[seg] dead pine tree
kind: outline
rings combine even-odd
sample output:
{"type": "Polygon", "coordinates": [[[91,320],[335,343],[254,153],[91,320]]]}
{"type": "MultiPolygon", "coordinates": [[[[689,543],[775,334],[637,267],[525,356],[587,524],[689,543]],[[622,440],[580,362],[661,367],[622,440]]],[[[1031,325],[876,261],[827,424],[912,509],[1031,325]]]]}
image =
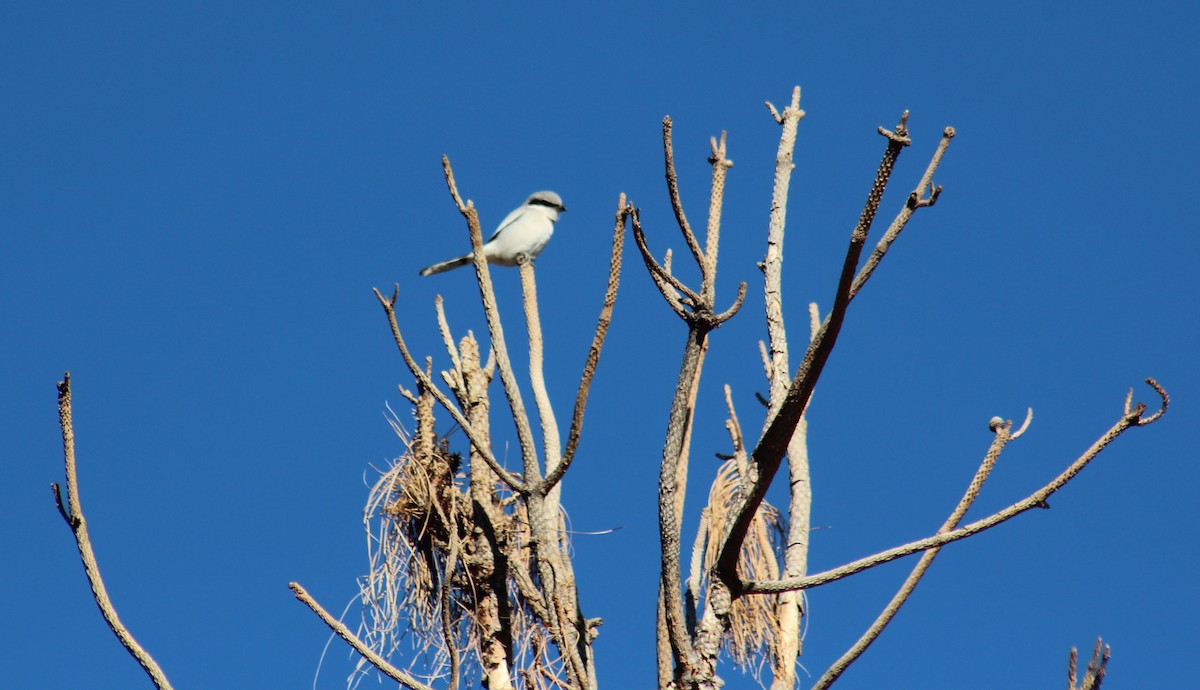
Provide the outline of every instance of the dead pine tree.
{"type": "MultiPolygon", "coordinates": [[[[534,420],[516,375],[486,261],[478,212],[459,193],[448,158],[442,164],[451,199],[466,222],[488,333],[488,354],[470,331],[456,338],[439,297],[434,306],[449,365],[436,376],[432,358],[417,359],[403,337],[398,285],[390,295],[375,291],[401,358],[415,383],[400,391],[412,408],[412,430],[393,413],[392,422],[406,449],[381,475],[368,496],[365,521],[370,549],[369,573],[361,579],[362,622],[355,631],[327,612],[298,582],[289,585],[296,596],[361,656],[348,684],[353,687],[373,669],[408,689],[455,689],[477,683],[490,690],[593,690],[599,686],[593,647],[602,619],[586,616],[571,557],[563,509],[563,482],[581,442],[587,399],[613,317],[627,227],[657,290],[687,331],[660,456],[658,511],[661,552],[657,624],[657,687],[661,690],[715,690],[724,684],[718,673],[721,660],[750,669],[774,690],[798,687],[795,670],[802,651],[805,591],[909,555],[920,555],[890,601],[861,635],[811,686],[826,689],[877,639],[916,587],[942,548],[1042,506],[1120,435],[1158,420],[1170,402],[1162,386],[1148,378],[1161,403],[1152,413],[1129,392],[1115,422],[1052,480],[1004,509],[967,523],[963,520],[1008,443],[1018,439],[1032,421],[1031,411],[1019,427],[999,416],[988,421],[992,436],[973,478],[942,526],[930,535],[815,574],[807,571],[811,496],[805,413],[851,306],[916,212],[934,206],[943,190],[932,179],[956,132],[947,126],[923,173],[869,253],[867,241],[898,157],[911,144],[905,111],[892,129],[879,128],[884,150],[857,222],[851,230],[842,269],[824,313],[810,303],[799,365],[790,364],[781,283],[788,191],[799,124],[804,116],[798,86],[782,113],[768,102],[769,113],[781,130],[762,262],[766,338],[759,343],[767,385],[762,418],[748,428],[736,412],[728,384],[724,398],[731,449],[709,483],[708,499],[685,553],[683,515],[692,428],[705,357],[717,327],[738,315],[748,289],[745,282],[723,304],[718,299],[716,277],[724,191],[731,168],[725,132],[710,141],[711,184],[703,242],[688,221],[677,179],[670,117],[662,121],[667,196],[688,254],[699,270],[699,285],[688,285],[673,273],[670,248],[659,261],[649,244],[664,239],[643,227],[638,209],[620,194],[615,214],[608,281],[591,345],[586,353],[566,438],[562,439],[543,377],[544,354],[533,261],[519,260],[531,392],[543,443],[535,442],[534,420]],[[519,445],[520,470],[508,470],[497,459],[491,440],[491,384],[497,373],[519,445]],[[788,505],[771,506],[764,497],[787,462],[788,505]],[[466,443],[458,449],[438,429],[439,418],[462,430],[466,443]]],[[[122,623],[104,587],[79,498],[69,375],[58,386],[68,496],[54,484],[55,503],[73,534],[97,603],[111,630],[159,688],[170,688],[165,673],[122,623]]],[[[1111,652],[1099,642],[1082,680],[1072,649],[1068,682],[1071,690],[1100,688],[1111,652]]]]}

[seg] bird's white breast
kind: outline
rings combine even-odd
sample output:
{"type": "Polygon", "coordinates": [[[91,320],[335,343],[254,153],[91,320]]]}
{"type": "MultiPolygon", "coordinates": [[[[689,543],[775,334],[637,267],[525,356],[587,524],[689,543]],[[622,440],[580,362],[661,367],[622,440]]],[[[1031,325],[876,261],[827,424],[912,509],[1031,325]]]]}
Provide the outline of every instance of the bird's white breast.
{"type": "Polygon", "coordinates": [[[524,254],[533,259],[545,248],[553,233],[554,222],[559,214],[555,209],[538,205],[527,205],[517,209],[506,218],[486,247],[486,252],[489,262],[508,266],[515,265],[518,256],[524,254]]]}

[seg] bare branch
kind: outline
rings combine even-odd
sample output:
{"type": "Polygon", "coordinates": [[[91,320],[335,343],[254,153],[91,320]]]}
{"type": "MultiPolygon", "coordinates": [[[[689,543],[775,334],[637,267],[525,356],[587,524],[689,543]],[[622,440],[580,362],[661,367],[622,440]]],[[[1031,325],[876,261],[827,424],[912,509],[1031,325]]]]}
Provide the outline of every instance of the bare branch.
{"type": "Polygon", "coordinates": [[[783,129],[777,153],[769,221],[766,256],[760,265],[764,274],[764,300],[770,349],[770,369],[768,376],[770,391],[768,398],[777,404],[782,402],[787,387],[789,371],[787,341],[782,310],[782,267],[787,205],[791,174],[795,167],[793,157],[799,121],[804,117],[804,111],[799,108],[800,89],[798,85],[793,90],[791,104],[786,107],[782,116],[769,104],[772,114],[783,129]]]}
{"type": "Polygon", "coordinates": [[[140,645],[120,619],[106,590],[90,539],[79,493],[75,454],[70,373],[66,372],[62,381],[58,383],[58,399],[60,423],[62,432],[67,494],[69,513],[63,503],[59,485],[54,483],[52,489],[58,511],[73,533],[79,554],[96,603],[106,623],[121,643],[143,669],[159,690],[170,690],[172,687],[161,667],[145,649],[140,645]]]}
{"type": "MultiPolygon", "coordinates": [[[[529,352],[529,374],[532,391],[541,422],[543,437],[543,449],[546,472],[553,472],[561,462],[561,450],[558,426],[546,387],[543,368],[544,362],[544,345],[537,302],[536,283],[533,262],[526,257],[520,257],[518,260],[522,290],[524,312],[527,324],[529,352]]],[[[554,493],[552,504],[548,509],[555,513],[558,509],[558,492],[543,486],[540,491],[554,493]]]]}
{"type": "Polygon", "coordinates": [[[1032,408],[1027,408],[1027,412],[1026,417],[1021,427],[1016,432],[1012,432],[1010,440],[1014,440],[1023,435],[1030,425],[1033,417],[1032,408]]]}
{"type": "Polygon", "coordinates": [[[711,513],[710,508],[706,506],[702,510],[696,535],[693,544],[689,568],[689,576],[686,583],[687,598],[685,605],[686,623],[689,633],[694,634],[697,623],[697,609],[699,602],[702,577],[703,558],[709,533],[709,517],[711,513]]]}
{"type": "MultiPolygon", "coordinates": [[[[1148,417],[1139,418],[1137,425],[1142,426],[1150,424],[1156,421],[1164,414],[1168,407],[1170,400],[1168,394],[1158,383],[1154,378],[1148,378],[1144,380],[1159,394],[1161,401],[1161,406],[1157,411],[1148,417]]],[[[1129,395],[1126,400],[1125,406],[1126,414],[1130,414],[1135,408],[1131,408],[1130,404],[1132,399],[1132,389],[1130,389],[1129,395]]],[[[1138,404],[1144,409],[1145,404],[1138,404]]]]}
{"type": "Polygon", "coordinates": [[[631,215],[635,241],[651,276],[659,290],[672,308],[682,318],[686,321],[692,317],[684,308],[683,304],[671,288],[684,294],[687,301],[693,308],[701,302],[700,296],[689,288],[671,273],[669,268],[670,256],[669,251],[663,265],[660,265],[649,250],[640,221],[640,213],[635,209],[631,215]]]}
{"type": "Polygon", "coordinates": [[[743,304],[746,295],[747,285],[745,282],[740,282],[737,295],[733,304],[726,311],[714,315],[712,319],[714,327],[718,327],[733,317],[739,311],[743,304]]]}
{"type": "Polygon", "coordinates": [[[344,640],[359,654],[384,674],[412,690],[433,690],[430,686],[424,684],[389,663],[373,651],[363,642],[359,639],[342,623],[331,615],[297,582],[293,582],[288,584],[298,600],[307,606],[336,634],[344,640]]]}
{"type": "MultiPolygon", "coordinates": [[[[780,116],[772,106],[771,111],[782,130],[777,152],[769,220],[766,256],[760,265],[764,275],[764,301],[770,350],[760,341],[760,349],[766,365],[768,388],[768,409],[764,422],[764,430],[785,400],[790,372],[788,345],[783,315],[782,266],[788,196],[791,176],[795,166],[793,159],[798,126],[805,113],[800,108],[800,90],[798,86],[793,89],[791,102],[780,116]]],[[[798,577],[806,574],[811,507],[811,491],[806,440],[807,423],[802,415],[788,443],[786,453],[789,475],[789,502],[787,520],[787,533],[783,556],[783,577],[798,577]]],[[[802,594],[795,592],[780,593],[775,604],[779,632],[772,656],[772,690],[782,690],[796,687],[795,669],[801,646],[802,594]]]]}
{"type": "Polygon", "coordinates": [[[779,592],[812,588],[842,579],[856,573],[911,554],[939,546],[968,537],[993,527],[1031,509],[1048,507],[1047,499],[1072,479],[1085,467],[1110,443],[1130,428],[1140,425],[1146,406],[1140,402],[1123,416],[1079,457],[1060,474],[1047,484],[1024,499],[987,517],[948,532],[941,533],[875,554],[824,572],[800,578],[790,578],[772,582],[745,582],[742,592],[746,594],[779,592]]]}
{"type": "Polygon", "coordinates": [[[589,392],[613,313],[621,269],[625,228],[629,217],[634,211],[632,204],[626,202],[625,195],[621,194],[619,198],[612,247],[609,276],[604,300],[593,339],[585,363],[576,398],[572,421],[561,463],[555,468],[549,469],[545,482],[546,487],[553,487],[562,477],[571,464],[578,446],[589,392]]]}
{"type": "Polygon", "coordinates": [[[768,381],[771,381],[773,377],[773,368],[771,358],[764,341],[760,339],[758,342],[758,346],[761,360],[764,367],[764,372],[768,381]]]}
{"type": "Polygon", "coordinates": [[[665,174],[671,203],[680,229],[689,248],[698,264],[703,266],[705,262],[705,257],[689,224],[683,209],[678,186],[674,160],[672,138],[672,119],[668,116],[663,119],[663,140],[665,160],[665,174]]]}
{"type": "Polygon", "coordinates": [[[1103,643],[1102,638],[1097,638],[1092,657],[1081,683],[1077,684],[1077,672],[1078,652],[1077,648],[1072,648],[1069,656],[1068,673],[1068,690],[1099,690],[1106,674],[1107,664],[1111,657],[1111,648],[1103,643]]]}
{"type": "Polygon", "coordinates": [[[766,101],[765,104],[772,116],[775,121],[780,125],[784,124],[784,120],[774,105],[770,101],[766,101]]]}
{"type": "Polygon", "coordinates": [[[715,282],[724,186],[727,171],[734,163],[726,158],[726,146],[727,134],[723,131],[719,140],[711,139],[712,156],[708,159],[712,167],[712,182],[710,194],[710,202],[706,233],[705,254],[702,264],[702,283],[701,292],[707,305],[712,306],[715,302],[715,282]]]}
{"type": "MultiPolygon", "coordinates": [[[[452,389],[461,390],[463,386],[462,375],[462,365],[458,351],[453,342],[452,334],[445,315],[442,296],[440,294],[435,296],[435,309],[440,333],[453,367],[450,373],[450,384],[452,389]]],[[[458,393],[461,402],[463,393],[458,393]]]]}
{"type": "Polygon", "coordinates": [[[734,458],[737,462],[737,469],[739,478],[743,479],[747,477],[747,471],[744,438],[732,398],[730,385],[726,384],[723,389],[729,417],[726,422],[726,428],[730,435],[734,453],[734,458]]]}
{"type": "Polygon", "coordinates": [[[872,252],[855,278],[849,294],[849,299],[853,299],[858,293],[880,263],[890,247],[918,208],[933,205],[940,194],[941,186],[937,187],[925,197],[933,176],[955,134],[954,128],[946,126],[941,140],[921,180],[872,252]]]}
{"type": "Polygon", "coordinates": [[[478,285],[491,340],[491,345],[500,373],[501,380],[512,414],[522,452],[524,472],[524,482],[529,486],[536,486],[542,477],[531,427],[508,353],[502,325],[486,258],[482,250],[483,236],[477,211],[469,201],[464,206],[458,192],[449,158],[443,155],[443,169],[451,195],[468,225],[478,285]]]}
{"type": "MultiPolygon", "coordinates": [[[[745,295],[745,283],[741,285],[734,307],[719,315],[714,315],[715,275],[719,243],[720,218],[726,172],[732,163],[726,159],[726,137],[723,133],[720,140],[712,139],[713,178],[707,227],[706,251],[701,250],[683,213],[675,172],[671,136],[671,122],[669,117],[664,120],[664,144],[668,189],[680,228],[701,272],[701,288],[698,295],[673,278],[667,268],[659,266],[647,248],[636,210],[633,215],[634,235],[652,278],[672,309],[688,324],[688,335],[670,414],[660,470],[659,519],[662,565],[660,588],[663,614],[659,631],[665,628],[673,658],[679,673],[691,673],[715,660],[715,649],[705,648],[702,661],[695,659],[682,596],[681,549],[680,527],[687,476],[687,455],[694,404],[705,352],[707,333],[739,310],[745,295]],[[688,294],[690,312],[686,311],[673,289],[688,294]]],[[[706,640],[712,639],[716,629],[711,623],[706,630],[706,640]]]]}

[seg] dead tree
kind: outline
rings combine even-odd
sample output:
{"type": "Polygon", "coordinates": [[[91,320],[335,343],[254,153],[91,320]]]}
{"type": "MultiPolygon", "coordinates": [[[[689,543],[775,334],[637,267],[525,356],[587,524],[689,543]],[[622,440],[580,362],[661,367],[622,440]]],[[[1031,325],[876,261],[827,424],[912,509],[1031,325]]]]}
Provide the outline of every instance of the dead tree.
{"type": "MultiPolygon", "coordinates": [[[[355,632],[334,618],[296,582],[290,585],[295,595],[362,656],[354,677],[372,667],[409,689],[457,688],[471,678],[490,690],[558,688],[593,690],[598,684],[592,645],[602,620],[585,615],[574,571],[562,509],[562,482],[580,445],[588,394],[614,313],[626,227],[630,225],[643,262],[663,298],[687,329],[662,448],[658,498],[661,568],[657,629],[658,687],[663,690],[714,690],[722,685],[717,666],[723,655],[737,665],[770,668],[772,689],[796,688],[795,668],[802,650],[803,592],[907,555],[922,554],[895,595],[858,640],[812,686],[826,689],[868,648],[900,609],[944,545],[984,531],[1031,509],[1039,508],[1123,432],[1158,420],[1169,403],[1166,392],[1151,378],[1146,381],[1160,396],[1161,406],[1152,414],[1129,393],[1116,422],[1047,484],[1004,509],[966,524],[962,521],[1007,444],[1020,437],[1032,419],[1031,411],[1017,430],[1011,420],[991,419],[992,440],[963,496],[939,530],[925,537],[816,574],[807,571],[810,498],[805,412],[852,303],[916,212],[935,205],[942,190],[932,179],[956,132],[946,127],[924,173],[864,261],[863,253],[897,158],[910,144],[906,111],[892,130],[880,128],[885,151],[849,240],[840,276],[823,319],[811,303],[799,366],[790,365],[781,282],[788,191],[798,126],[803,117],[798,86],[782,112],[766,104],[781,130],[762,270],[767,338],[759,344],[768,387],[760,433],[748,437],[725,386],[731,452],[710,482],[709,498],[685,559],[682,521],[692,427],[705,356],[715,329],[739,313],[748,287],[742,282],[724,310],[718,307],[716,279],[724,186],[731,166],[725,134],[711,140],[712,181],[703,244],[688,221],[677,180],[670,117],[662,121],[667,194],[687,251],[699,269],[700,286],[688,286],[672,271],[672,252],[657,260],[637,209],[620,194],[615,216],[608,282],[591,346],[586,354],[566,439],[562,440],[543,377],[543,346],[533,262],[519,261],[532,393],[543,444],[535,443],[533,421],[514,370],[489,271],[477,209],[460,196],[448,158],[442,162],[451,198],[466,221],[491,349],[486,357],[471,331],[456,340],[439,297],[434,306],[450,366],[435,378],[432,359],[417,360],[402,335],[398,285],[389,297],[375,291],[403,361],[415,381],[414,390],[400,389],[413,409],[413,430],[392,416],[407,450],[379,479],[367,500],[372,563],[362,583],[363,623],[355,632]],[[490,385],[497,372],[520,447],[521,470],[506,470],[492,452],[490,385]],[[406,630],[423,644],[422,671],[410,657],[401,669],[391,661],[406,630]],[[790,492],[787,507],[771,507],[764,497],[786,460],[790,492]],[[467,446],[456,451],[436,427],[442,413],[465,434],[467,446]]],[[[97,602],[114,632],[160,688],[170,687],[161,669],[124,628],[104,591],[78,498],[68,376],[59,386],[68,500],[53,486],[60,512],[74,533],[97,602]]],[[[1074,649],[1069,662],[1069,689],[1099,689],[1110,652],[1098,642],[1091,664],[1078,684],[1074,649]]]]}

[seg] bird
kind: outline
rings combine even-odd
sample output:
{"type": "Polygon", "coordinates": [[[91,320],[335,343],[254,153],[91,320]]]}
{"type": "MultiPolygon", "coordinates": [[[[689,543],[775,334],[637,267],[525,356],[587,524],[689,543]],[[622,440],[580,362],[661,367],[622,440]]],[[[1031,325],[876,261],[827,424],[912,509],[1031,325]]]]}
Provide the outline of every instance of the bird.
{"type": "MultiPolygon", "coordinates": [[[[528,197],[522,204],[507,215],[494,233],[483,246],[483,252],[488,263],[506,266],[516,266],[521,255],[533,260],[545,247],[553,234],[554,225],[561,213],[567,210],[558,194],[551,191],[538,191],[528,197]]],[[[445,272],[471,263],[474,259],[474,252],[429,266],[418,272],[421,277],[445,272]]]]}

